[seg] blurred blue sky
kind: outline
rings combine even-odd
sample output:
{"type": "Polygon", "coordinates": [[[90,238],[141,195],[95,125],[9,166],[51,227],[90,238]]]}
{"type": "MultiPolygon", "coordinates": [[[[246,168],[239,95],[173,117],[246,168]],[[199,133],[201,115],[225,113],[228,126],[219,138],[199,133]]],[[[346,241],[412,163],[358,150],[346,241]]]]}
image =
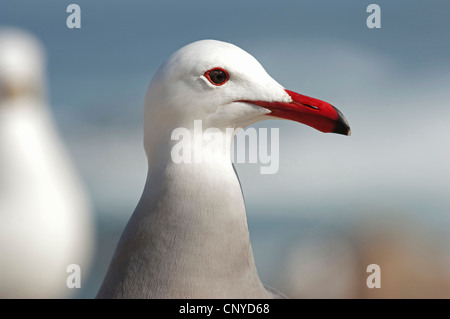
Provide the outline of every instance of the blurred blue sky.
{"type": "MultiPolygon", "coordinates": [[[[450,2],[409,0],[389,1],[311,1],[190,1],[38,0],[0,0],[0,25],[20,27],[34,34],[45,44],[48,56],[48,85],[49,99],[59,128],[90,191],[97,213],[118,216],[123,224],[133,211],[145,183],[146,161],[142,145],[142,123],[143,99],[149,81],[159,65],[175,50],[192,41],[209,38],[232,42],[254,55],[274,78],[287,88],[331,102],[345,114],[351,125],[353,135],[349,138],[320,133],[297,123],[270,121],[259,123],[254,127],[280,127],[280,171],[274,175],[259,175],[259,165],[238,164],[237,168],[245,195],[251,223],[253,216],[301,216],[307,219],[330,220],[346,225],[354,216],[379,214],[380,218],[393,213],[426,221],[445,231],[450,225],[450,41],[450,2]],[[71,2],[81,6],[81,29],[68,29],[66,8],[71,2]],[[381,6],[381,29],[368,29],[366,8],[372,2],[381,6]]],[[[255,246],[256,259],[264,260],[263,246],[261,242],[255,246]]]]}
{"type": "MultiPolygon", "coordinates": [[[[86,0],[76,1],[82,12],[82,28],[77,30],[68,29],[65,24],[67,16],[66,6],[74,1],[38,0],[2,0],[0,7],[0,24],[5,25],[16,25],[31,31],[42,40],[48,49],[51,98],[55,105],[78,109],[82,107],[94,108],[88,103],[93,103],[98,108],[100,103],[122,105],[118,99],[140,97],[147,84],[142,82],[149,79],[155,70],[169,54],[183,45],[199,39],[212,38],[232,42],[243,47],[261,59],[259,52],[252,48],[258,44],[268,49],[278,48],[278,65],[308,65],[312,62],[296,59],[287,61],[282,58],[287,52],[276,40],[285,40],[295,47],[296,52],[293,56],[299,56],[304,49],[311,49],[310,40],[336,43],[351,47],[355,46],[373,55],[388,58],[404,74],[410,77],[417,77],[430,70],[437,76],[448,73],[450,46],[448,39],[450,24],[447,16],[450,6],[447,1],[378,1],[382,11],[382,28],[377,30],[368,29],[364,23],[367,17],[366,8],[372,1],[279,1],[275,3],[271,1],[152,1],[136,0],[129,4],[124,1],[86,0]],[[119,83],[123,90],[115,90],[119,83]]],[[[277,65],[268,65],[268,61],[261,61],[271,73],[278,69],[277,65]]],[[[327,56],[332,60],[334,52],[327,52],[327,56]]],[[[312,64],[316,70],[320,69],[320,65],[312,64]]]]}

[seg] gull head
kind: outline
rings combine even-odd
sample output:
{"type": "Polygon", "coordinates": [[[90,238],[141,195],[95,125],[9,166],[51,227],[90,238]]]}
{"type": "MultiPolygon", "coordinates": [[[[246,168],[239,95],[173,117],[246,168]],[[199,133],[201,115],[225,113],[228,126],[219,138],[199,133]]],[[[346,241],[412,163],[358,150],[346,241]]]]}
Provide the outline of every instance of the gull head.
{"type": "Polygon", "coordinates": [[[203,129],[212,128],[241,128],[261,120],[275,118],[293,120],[312,127],[320,131],[349,135],[350,128],[342,113],[329,103],[287,90],[270,76],[253,56],[233,44],[214,40],[201,40],[184,46],[169,57],[167,61],[159,68],[149,85],[145,101],[144,127],[145,145],[151,144],[160,138],[161,134],[169,133],[176,128],[182,127],[193,130],[194,121],[201,120],[203,129]]]}
{"type": "Polygon", "coordinates": [[[32,36],[24,31],[17,29],[7,28],[0,31],[0,101],[11,100],[24,97],[37,96],[42,97],[44,93],[44,80],[45,56],[44,51],[40,43],[32,36]]]}

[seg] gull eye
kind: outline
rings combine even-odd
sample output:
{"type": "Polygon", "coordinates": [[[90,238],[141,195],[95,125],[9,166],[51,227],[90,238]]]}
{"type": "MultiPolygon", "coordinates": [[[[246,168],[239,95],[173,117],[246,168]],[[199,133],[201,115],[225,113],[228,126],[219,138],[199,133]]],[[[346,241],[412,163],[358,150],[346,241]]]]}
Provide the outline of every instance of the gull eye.
{"type": "Polygon", "coordinates": [[[214,68],[205,72],[204,75],[211,83],[217,86],[220,86],[224,84],[228,81],[229,77],[227,71],[221,68],[214,68]]]}

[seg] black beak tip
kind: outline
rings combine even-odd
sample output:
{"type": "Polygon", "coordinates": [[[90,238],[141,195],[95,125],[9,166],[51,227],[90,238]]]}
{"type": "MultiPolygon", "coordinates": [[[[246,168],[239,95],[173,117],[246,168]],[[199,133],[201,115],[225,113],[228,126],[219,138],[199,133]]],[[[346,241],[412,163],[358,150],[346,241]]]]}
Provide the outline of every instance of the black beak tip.
{"type": "Polygon", "coordinates": [[[333,133],[340,134],[348,136],[352,135],[351,134],[351,130],[349,125],[348,122],[344,116],[339,110],[335,108],[339,116],[334,131],[333,129],[333,133]]]}
{"type": "Polygon", "coordinates": [[[339,121],[336,125],[335,130],[334,128],[333,133],[340,134],[348,136],[352,135],[351,134],[351,130],[349,126],[346,122],[342,121],[339,121]]]}

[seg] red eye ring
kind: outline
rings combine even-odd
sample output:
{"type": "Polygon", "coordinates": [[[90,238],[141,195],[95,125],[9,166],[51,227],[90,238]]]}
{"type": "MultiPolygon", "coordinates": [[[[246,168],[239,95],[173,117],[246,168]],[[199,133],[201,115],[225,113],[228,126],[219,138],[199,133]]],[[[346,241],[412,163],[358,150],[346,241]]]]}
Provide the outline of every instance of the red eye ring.
{"type": "Polygon", "coordinates": [[[209,70],[204,73],[204,75],[213,85],[220,86],[224,84],[228,81],[229,77],[228,73],[225,69],[217,67],[209,70]]]}

